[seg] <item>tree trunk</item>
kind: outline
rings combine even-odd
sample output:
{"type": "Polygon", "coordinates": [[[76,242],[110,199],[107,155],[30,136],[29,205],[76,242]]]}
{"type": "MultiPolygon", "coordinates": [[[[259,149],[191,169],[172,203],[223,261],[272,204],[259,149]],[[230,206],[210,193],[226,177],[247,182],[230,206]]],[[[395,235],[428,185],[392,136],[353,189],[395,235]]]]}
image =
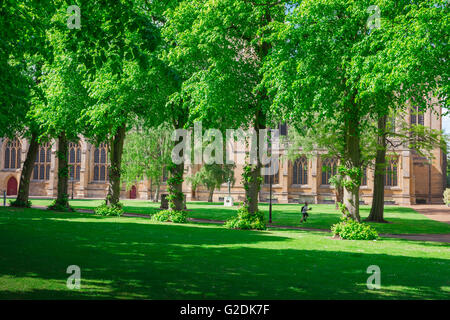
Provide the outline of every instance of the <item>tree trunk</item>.
{"type": "MultiPolygon", "coordinates": [[[[343,202],[346,207],[351,218],[359,222],[360,222],[359,207],[359,187],[357,191],[350,189],[344,188],[344,202],[343,202]]],[[[351,180],[349,179],[351,178],[347,177],[347,181],[351,180]]]]}
{"type": "Polygon", "coordinates": [[[160,188],[160,184],[157,184],[156,187],[154,197],[154,202],[159,202],[160,188]]]}
{"type": "Polygon", "coordinates": [[[258,196],[261,184],[261,176],[260,172],[261,170],[261,166],[259,162],[257,165],[249,165],[250,171],[248,175],[249,181],[244,181],[245,189],[246,190],[245,195],[249,213],[254,214],[258,209],[258,196]]]}
{"type": "Polygon", "coordinates": [[[343,201],[343,194],[344,192],[343,187],[337,187],[335,188],[336,200],[336,209],[339,209],[339,203],[342,203],[343,201]]]}
{"type": "Polygon", "coordinates": [[[118,130],[115,135],[110,145],[110,158],[109,181],[109,187],[108,194],[106,200],[106,204],[110,206],[114,206],[118,205],[120,199],[121,183],[120,179],[121,177],[121,165],[123,150],[124,139],[125,137],[126,125],[122,125],[118,130]]]}
{"type": "Polygon", "coordinates": [[[184,169],[184,163],[179,164],[172,164],[169,169],[170,177],[168,180],[169,202],[169,206],[170,210],[180,211],[184,210],[184,196],[182,190],[183,177],[184,169]]]}
{"type": "Polygon", "coordinates": [[[244,167],[243,182],[245,191],[245,195],[246,199],[245,201],[248,206],[248,210],[250,214],[256,213],[258,209],[258,197],[261,186],[261,172],[260,145],[260,140],[259,131],[265,128],[265,116],[258,111],[255,116],[254,128],[256,135],[256,154],[257,164],[249,164],[244,167]],[[246,167],[249,170],[246,174],[246,167]]]}
{"type": "Polygon", "coordinates": [[[150,188],[146,189],[150,191],[150,199],[154,202],[153,187],[153,183],[151,178],[150,183],[150,188]]]}
{"type": "Polygon", "coordinates": [[[69,171],[68,160],[68,143],[66,135],[64,131],[58,136],[58,149],[57,153],[58,163],[58,173],[57,194],[57,198],[55,204],[57,206],[62,206],[69,209],[68,192],[69,171]]]}
{"type": "Polygon", "coordinates": [[[384,218],[384,183],[385,175],[386,153],[386,128],[387,116],[385,115],[378,118],[378,131],[377,146],[375,167],[374,182],[373,196],[372,205],[370,213],[368,217],[365,221],[380,222],[388,222],[384,218]]]}
{"type": "MultiPolygon", "coordinates": [[[[185,209],[184,196],[182,189],[184,170],[184,160],[179,164],[175,164],[172,161],[168,167],[169,171],[169,177],[167,180],[167,186],[169,205],[169,209],[173,211],[182,211],[185,209]]],[[[173,128],[178,129],[182,129],[187,122],[189,115],[187,111],[180,114],[179,113],[177,118],[172,119],[173,121],[173,128]]],[[[182,142],[183,138],[184,137],[180,136],[177,141],[174,141],[174,146],[182,142]]],[[[183,160],[185,156],[184,149],[181,149],[184,151],[180,155],[183,160]]]]}
{"type": "Polygon", "coordinates": [[[214,188],[213,188],[209,190],[208,201],[209,202],[213,202],[213,200],[214,188]]]}
{"type": "MultiPolygon", "coordinates": [[[[347,170],[351,170],[356,168],[361,169],[361,162],[360,155],[361,155],[359,135],[357,113],[353,109],[346,124],[346,150],[347,170]]],[[[344,178],[346,182],[347,186],[344,186],[344,195],[343,202],[347,209],[350,217],[360,223],[359,206],[359,197],[360,177],[353,175],[353,172],[348,172],[344,178]],[[351,182],[351,186],[347,185],[351,182]]]]}
{"type": "Polygon", "coordinates": [[[20,181],[19,186],[18,195],[15,201],[10,205],[17,207],[24,207],[28,206],[29,193],[29,189],[30,181],[34,166],[35,159],[36,159],[39,148],[38,136],[36,133],[32,133],[29,146],[24,164],[21,173],[20,181]]]}

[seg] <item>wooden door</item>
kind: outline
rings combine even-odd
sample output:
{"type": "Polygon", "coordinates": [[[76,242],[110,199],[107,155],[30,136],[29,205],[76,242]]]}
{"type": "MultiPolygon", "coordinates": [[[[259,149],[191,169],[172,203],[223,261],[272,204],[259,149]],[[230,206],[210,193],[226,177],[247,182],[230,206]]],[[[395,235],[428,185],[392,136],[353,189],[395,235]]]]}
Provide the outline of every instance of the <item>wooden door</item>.
{"type": "Polygon", "coordinates": [[[130,199],[136,199],[136,187],[134,186],[133,185],[130,191],[130,199]]]}
{"type": "Polygon", "coordinates": [[[17,189],[18,185],[17,181],[15,177],[10,177],[7,183],[7,195],[17,195],[17,189]]]}

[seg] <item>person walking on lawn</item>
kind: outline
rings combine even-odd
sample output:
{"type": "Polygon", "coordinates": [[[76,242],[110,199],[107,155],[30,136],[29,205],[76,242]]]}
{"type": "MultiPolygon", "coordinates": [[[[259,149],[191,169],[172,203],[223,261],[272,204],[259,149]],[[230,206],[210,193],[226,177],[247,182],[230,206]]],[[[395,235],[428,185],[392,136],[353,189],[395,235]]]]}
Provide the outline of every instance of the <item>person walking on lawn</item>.
{"type": "Polygon", "coordinates": [[[300,221],[301,224],[304,220],[306,222],[307,217],[309,217],[308,213],[307,212],[307,211],[312,209],[313,208],[308,208],[308,204],[309,203],[305,202],[304,207],[303,205],[301,209],[302,217],[300,221]]]}

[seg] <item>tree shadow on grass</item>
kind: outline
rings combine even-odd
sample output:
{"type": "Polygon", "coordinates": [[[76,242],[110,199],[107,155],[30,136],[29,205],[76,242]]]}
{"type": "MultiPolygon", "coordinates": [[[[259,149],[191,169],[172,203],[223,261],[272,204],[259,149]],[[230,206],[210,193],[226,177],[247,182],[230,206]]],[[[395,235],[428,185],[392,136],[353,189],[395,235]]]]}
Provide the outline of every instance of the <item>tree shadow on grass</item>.
{"type": "MultiPolygon", "coordinates": [[[[0,298],[11,299],[108,299],[112,298],[183,299],[373,299],[380,298],[403,299],[447,299],[450,282],[450,263],[448,259],[399,256],[380,254],[310,249],[306,246],[302,248],[293,248],[293,242],[302,240],[262,232],[231,230],[214,227],[166,224],[154,224],[144,221],[133,220],[117,223],[110,219],[86,215],[86,221],[78,221],[79,214],[59,214],[75,218],[71,220],[60,219],[43,212],[37,212],[0,225],[0,281],[5,277],[24,278],[20,286],[8,285],[8,279],[0,289],[0,298]],[[66,268],[70,265],[77,265],[81,267],[82,290],[70,290],[66,288],[66,268]],[[381,270],[381,290],[367,290],[366,281],[369,276],[366,272],[368,265],[378,265],[381,270]]],[[[0,214],[0,221],[4,221],[4,214],[0,214]]]]}
{"type": "MultiPolygon", "coordinates": [[[[80,298],[87,299],[134,298],[167,299],[381,299],[448,299],[448,292],[443,291],[442,287],[450,285],[448,274],[442,273],[450,267],[448,261],[437,259],[409,258],[382,254],[359,254],[310,250],[273,250],[257,248],[208,248],[200,247],[192,248],[169,245],[166,249],[166,253],[155,256],[141,256],[133,250],[126,253],[117,251],[116,247],[96,250],[95,256],[91,260],[80,263],[82,274],[82,290],[73,292],[64,288],[65,280],[64,269],[60,267],[59,274],[54,274],[49,269],[35,270],[37,278],[60,282],[61,286],[56,290],[37,288],[22,292],[0,292],[1,298],[64,299],[80,298]],[[381,267],[381,290],[367,290],[366,281],[369,276],[366,272],[367,267],[374,264],[381,267]],[[113,249],[114,253],[106,249],[113,249]]],[[[54,264],[64,266],[74,260],[56,260],[54,264]]]]}

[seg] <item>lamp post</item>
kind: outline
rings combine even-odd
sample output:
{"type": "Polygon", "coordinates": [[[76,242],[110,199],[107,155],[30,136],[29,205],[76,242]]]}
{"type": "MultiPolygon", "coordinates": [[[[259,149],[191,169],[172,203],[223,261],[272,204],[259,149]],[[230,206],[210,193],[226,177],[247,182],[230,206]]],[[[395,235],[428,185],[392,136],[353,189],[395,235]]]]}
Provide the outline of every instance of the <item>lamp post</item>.
{"type": "Polygon", "coordinates": [[[69,173],[70,173],[69,176],[71,181],[72,187],[71,198],[73,201],[74,193],[74,170],[75,170],[74,166],[71,166],[69,173]]]}
{"type": "Polygon", "coordinates": [[[272,188],[273,176],[271,175],[269,180],[270,184],[269,185],[269,217],[269,224],[273,223],[272,222],[272,188]]]}
{"type": "MultiPolygon", "coordinates": [[[[272,222],[272,187],[274,174],[273,171],[272,163],[270,164],[269,181],[269,224],[273,223],[272,222]]],[[[267,142],[267,147],[268,151],[270,154],[270,159],[272,156],[272,152],[271,137],[271,133],[269,130],[269,139],[267,142]]]]}

